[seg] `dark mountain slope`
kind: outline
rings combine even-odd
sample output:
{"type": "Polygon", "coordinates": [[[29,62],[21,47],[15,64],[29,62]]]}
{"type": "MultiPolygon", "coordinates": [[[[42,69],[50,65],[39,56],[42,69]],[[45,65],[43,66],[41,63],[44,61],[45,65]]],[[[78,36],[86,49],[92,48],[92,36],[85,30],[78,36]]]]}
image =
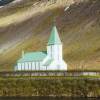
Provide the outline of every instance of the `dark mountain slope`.
{"type": "Polygon", "coordinates": [[[12,2],[13,1],[15,0],[0,0],[0,6],[3,6],[12,2]]]}
{"type": "Polygon", "coordinates": [[[6,13],[2,13],[0,18],[2,19],[2,18],[10,16],[9,18],[13,17],[13,16],[17,18],[20,17],[19,22],[10,23],[10,24],[6,23],[8,20],[0,24],[0,68],[3,70],[11,70],[16,63],[16,61],[21,55],[21,51],[25,49],[25,52],[31,51],[35,51],[43,49],[44,50],[47,43],[50,32],[53,22],[54,18],[56,18],[56,24],[58,28],[60,35],[64,45],[64,57],[66,61],[69,65],[69,69],[99,69],[100,71],[100,0],[89,0],[84,2],[76,3],[72,4],[67,11],[64,11],[65,7],[65,5],[61,6],[57,3],[58,6],[54,6],[57,4],[49,5],[45,10],[41,7],[42,11],[41,10],[31,16],[26,17],[22,17],[22,21],[20,16],[23,15],[23,12],[27,12],[31,13],[32,10],[29,9],[33,6],[31,4],[27,6],[21,7],[15,6],[11,9],[9,6],[8,9],[4,8],[1,12],[5,9],[5,12],[10,9],[10,12],[6,14],[6,13]],[[16,9],[18,10],[16,12],[15,8],[16,9]],[[53,7],[52,8],[52,9],[49,8],[53,7]],[[18,13],[22,12],[21,13],[21,14],[18,13]]]}

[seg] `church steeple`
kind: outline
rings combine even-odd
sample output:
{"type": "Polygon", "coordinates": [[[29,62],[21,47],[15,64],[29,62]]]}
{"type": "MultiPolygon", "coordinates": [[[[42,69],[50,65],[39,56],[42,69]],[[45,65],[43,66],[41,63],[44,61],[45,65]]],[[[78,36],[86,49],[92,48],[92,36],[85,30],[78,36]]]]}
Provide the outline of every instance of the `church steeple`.
{"type": "Polygon", "coordinates": [[[48,45],[51,45],[62,44],[59,36],[58,31],[55,25],[54,25],[51,32],[50,39],[49,37],[48,45]]]}
{"type": "Polygon", "coordinates": [[[55,24],[52,29],[50,37],[48,43],[47,48],[47,52],[48,54],[51,59],[56,59],[54,60],[58,61],[62,60],[62,44],[56,27],[55,24]]]}

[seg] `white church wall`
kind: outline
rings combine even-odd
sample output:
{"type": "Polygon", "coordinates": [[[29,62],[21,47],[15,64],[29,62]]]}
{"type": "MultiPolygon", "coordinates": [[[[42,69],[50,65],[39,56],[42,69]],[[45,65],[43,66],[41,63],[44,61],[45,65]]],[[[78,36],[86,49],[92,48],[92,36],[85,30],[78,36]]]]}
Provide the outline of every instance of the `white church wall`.
{"type": "Polygon", "coordinates": [[[28,70],[28,64],[29,63],[25,62],[25,70],[28,70]]]}
{"type": "Polygon", "coordinates": [[[61,61],[60,65],[61,63],[60,70],[67,70],[67,65],[63,59],[62,62],[61,61]]]}
{"type": "Polygon", "coordinates": [[[37,70],[45,70],[45,67],[42,65],[48,60],[49,56],[46,57],[46,58],[41,61],[34,62],[34,68],[32,69],[37,70]]]}
{"type": "Polygon", "coordinates": [[[61,60],[62,58],[62,45],[51,45],[47,46],[47,52],[51,59],[52,58],[56,60],[61,60]]]}
{"type": "Polygon", "coordinates": [[[32,70],[35,70],[35,64],[36,63],[32,62],[32,70]]]}
{"type": "Polygon", "coordinates": [[[39,66],[38,62],[35,62],[35,66],[36,70],[39,70],[39,66]]]}
{"type": "Polygon", "coordinates": [[[31,66],[32,66],[31,62],[28,62],[28,70],[31,70],[31,66]]]}
{"type": "Polygon", "coordinates": [[[41,66],[41,70],[47,70],[47,66],[41,66]]]}
{"type": "Polygon", "coordinates": [[[59,52],[58,56],[59,54],[59,59],[62,60],[63,58],[63,56],[62,45],[59,45],[59,52]]]}
{"type": "Polygon", "coordinates": [[[40,62],[31,62],[19,63],[18,64],[16,68],[16,70],[45,70],[46,68],[47,67],[43,67],[42,64],[43,64],[42,61],[40,62]]]}
{"type": "MultiPolygon", "coordinates": [[[[28,62],[22,63],[18,63],[18,65],[16,69],[20,71],[23,70],[67,70],[67,64],[62,60],[58,61],[60,60],[55,60],[48,66],[43,66],[43,61],[39,62],[28,62]]],[[[48,57],[44,60],[46,61],[49,59],[46,59],[50,57],[48,57]]]]}
{"type": "Polygon", "coordinates": [[[53,47],[54,53],[53,51],[54,55],[53,53],[54,56],[54,59],[59,61],[62,60],[62,45],[54,45],[53,47]]]}
{"type": "Polygon", "coordinates": [[[40,70],[43,70],[42,61],[40,61],[39,64],[40,66],[40,70]]]}
{"type": "Polygon", "coordinates": [[[21,70],[25,70],[24,69],[25,66],[23,62],[21,65],[21,70]]]}
{"type": "Polygon", "coordinates": [[[47,65],[47,70],[67,70],[67,64],[62,60],[59,62],[55,60],[56,61],[53,61],[48,67],[47,65]]]}
{"type": "Polygon", "coordinates": [[[44,63],[50,59],[50,56],[48,54],[45,59],[42,61],[41,60],[41,65],[46,64],[44,63]]]}
{"type": "Polygon", "coordinates": [[[57,67],[55,62],[53,61],[48,67],[47,65],[47,70],[57,70],[57,67]]]}
{"type": "Polygon", "coordinates": [[[38,66],[37,68],[38,65],[36,61],[35,64],[35,69],[38,70],[38,66]]]}
{"type": "Polygon", "coordinates": [[[52,50],[51,52],[52,48],[51,46],[47,46],[47,53],[50,58],[52,57],[52,50]]]}

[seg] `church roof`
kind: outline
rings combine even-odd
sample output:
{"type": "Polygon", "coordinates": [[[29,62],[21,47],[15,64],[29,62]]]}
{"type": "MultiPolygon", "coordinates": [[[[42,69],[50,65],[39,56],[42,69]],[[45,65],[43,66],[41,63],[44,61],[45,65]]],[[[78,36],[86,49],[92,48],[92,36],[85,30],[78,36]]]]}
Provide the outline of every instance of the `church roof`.
{"type": "Polygon", "coordinates": [[[49,59],[42,65],[47,66],[49,66],[54,60],[53,59],[49,59]]]}
{"type": "Polygon", "coordinates": [[[58,33],[56,26],[53,26],[50,37],[48,43],[48,45],[59,44],[61,44],[61,41],[59,36],[58,33]]]}
{"type": "Polygon", "coordinates": [[[47,52],[46,51],[43,51],[39,52],[33,52],[25,53],[23,57],[18,60],[18,63],[28,62],[33,61],[41,61],[47,56],[47,52]]]}

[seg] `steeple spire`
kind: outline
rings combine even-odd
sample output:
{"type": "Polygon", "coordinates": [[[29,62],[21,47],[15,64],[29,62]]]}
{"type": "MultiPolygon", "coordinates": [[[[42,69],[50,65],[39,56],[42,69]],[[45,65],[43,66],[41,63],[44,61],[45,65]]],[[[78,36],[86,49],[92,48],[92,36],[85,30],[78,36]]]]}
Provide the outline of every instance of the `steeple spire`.
{"type": "Polygon", "coordinates": [[[61,44],[61,41],[59,36],[58,31],[55,24],[54,25],[52,29],[50,37],[48,43],[48,45],[61,44]]]}

